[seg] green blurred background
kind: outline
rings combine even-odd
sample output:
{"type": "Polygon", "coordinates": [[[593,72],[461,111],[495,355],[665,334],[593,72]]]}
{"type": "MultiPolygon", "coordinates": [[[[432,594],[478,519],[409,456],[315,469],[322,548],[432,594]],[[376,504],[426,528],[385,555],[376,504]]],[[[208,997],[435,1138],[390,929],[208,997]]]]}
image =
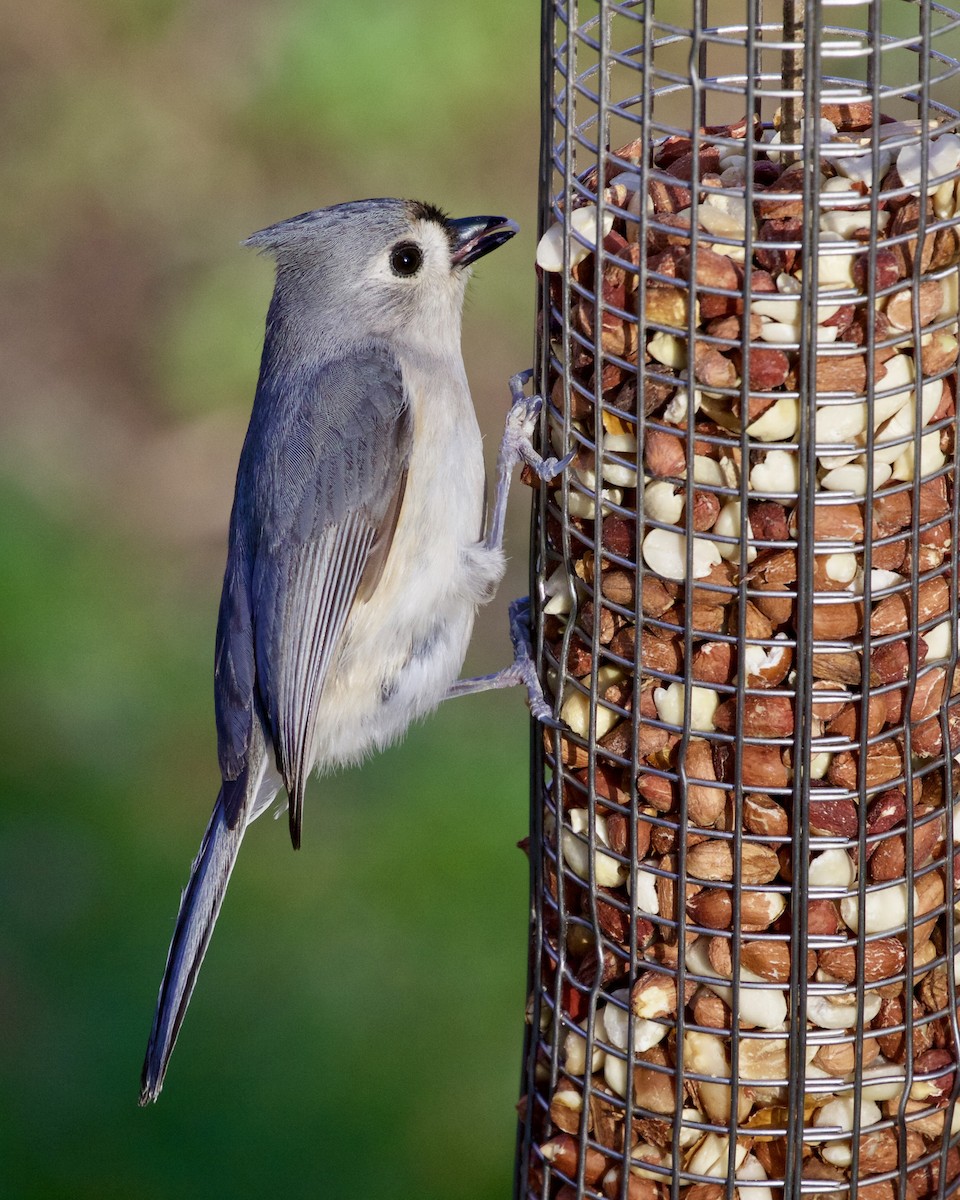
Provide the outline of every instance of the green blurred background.
{"type": "MultiPolygon", "coordinates": [[[[21,1198],[328,1197],[476,1200],[509,1195],[524,1009],[527,874],[515,843],[527,831],[527,719],[517,692],[452,702],[386,756],[310,789],[303,851],[292,854],[285,823],[265,819],[251,830],[158,1106],[137,1109],[138,1074],[178,898],[218,788],[212,698],[213,635],[235,467],[252,399],[272,268],[237,245],[248,232],[306,209],[364,195],[411,195],[458,214],[507,213],[525,232],[477,268],[465,317],[465,356],[492,463],[511,373],[531,362],[538,99],[538,5],[279,0],[27,0],[0,6],[0,649],[5,705],[0,730],[0,1195],[21,1198]]],[[[517,488],[509,536],[513,572],[480,624],[466,669],[489,672],[507,662],[506,599],[525,590],[527,494],[517,488]]]]}

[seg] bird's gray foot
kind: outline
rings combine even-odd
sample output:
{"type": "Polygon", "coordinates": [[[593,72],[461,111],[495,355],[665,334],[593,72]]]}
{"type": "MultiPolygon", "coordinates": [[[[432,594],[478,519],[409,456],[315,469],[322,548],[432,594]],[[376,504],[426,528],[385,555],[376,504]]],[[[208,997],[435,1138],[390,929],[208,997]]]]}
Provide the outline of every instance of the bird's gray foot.
{"type": "Polygon", "coordinates": [[[552,720],[552,711],[544,696],[531,653],[530,634],[530,611],[529,598],[525,597],[512,602],[509,609],[510,633],[514,651],[514,661],[504,669],[494,674],[457,681],[451,686],[447,698],[520,685],[526,688],[531,713],[539,721],[552,720]]]}
{"type": "Polygon", "coordinates": [[[498,453],[496,489],[485,540],[487,549],[502,550],[506,509],[513,468],[522,463],[529,465],[543,482],[549,482],[565,469],[574,457],[573,453],[559,460],[555,457],[543,457],[534,447],[533,440],[538,418],[543,406],[543,399],[540,395],[527,396],[523,389],[532,376],[532,370],[516,373],[509,382],[512,399],[498,453]]]}
{"type": "Polygon", "coordinates": [[[513,375],[509,382],[512,404],[508,413],[500,453],[511,458],[513,463],[524,463],[530,466],[544,482],[549,482],[564,470],[574,457],[572,452],[562,459],[554,457],[543,457],[534,447],[533,440],[537,419],[542,409],[544,401],[540,395],[526,396],[524,389],[533,374],[530,369],[513,375]]]}

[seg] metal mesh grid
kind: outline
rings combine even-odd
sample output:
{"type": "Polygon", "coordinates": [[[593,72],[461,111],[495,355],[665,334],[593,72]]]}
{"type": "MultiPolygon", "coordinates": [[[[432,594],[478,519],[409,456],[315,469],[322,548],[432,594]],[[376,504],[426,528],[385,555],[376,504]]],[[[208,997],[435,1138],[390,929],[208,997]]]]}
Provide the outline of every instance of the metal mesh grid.
{"type": "Polygon", "coordinates": [[[960,182],[958,15],[942,5],[901,3],[742,5],[701,2],[545,4],[538,389],[546,398],[543,435],[557,453],[578,452],[568,471],[538,496],[532,589],[538,662],[557,717],[536,739],[531,845],[534,928],[516,1195],[561,1200],[788,1200],[807,1195],[883,1200],[954,1196],[959,1187],[954,838],[958,835],[957,579],[956,398],[960,182]]]}

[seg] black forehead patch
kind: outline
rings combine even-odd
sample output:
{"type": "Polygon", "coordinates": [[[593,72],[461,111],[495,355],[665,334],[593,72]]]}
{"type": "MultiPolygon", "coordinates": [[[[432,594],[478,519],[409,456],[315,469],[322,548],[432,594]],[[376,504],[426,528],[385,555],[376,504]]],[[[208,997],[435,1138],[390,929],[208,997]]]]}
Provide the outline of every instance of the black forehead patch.
{"type": "Polygon", "coordinates": [[[439,207],[425,202],[411,200],[410,205],[412,216],[416,219],[432,221],[438,224],[445,235],[449,244],[451,253],[455,250],[456,236],[454,231],[449,224],[449,217],[439,207]]]}
{"type": "Polygon", "coordinates": [[[431,220],[446,228],[448,217],[439,207],[428,203],[417,201],[412,201],[411,206],[412,214],[416,219],[431,220]]]}

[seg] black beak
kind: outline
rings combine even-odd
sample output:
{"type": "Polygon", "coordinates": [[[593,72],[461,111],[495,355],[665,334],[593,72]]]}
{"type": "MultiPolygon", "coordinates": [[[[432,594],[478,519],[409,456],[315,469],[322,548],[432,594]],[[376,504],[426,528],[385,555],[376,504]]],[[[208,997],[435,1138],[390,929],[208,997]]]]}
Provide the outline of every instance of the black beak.
{"type": "Polygon", "coordinates": [[[446,224],[453,243],[452,264],[462,268],[495,249],[511,238],[519,231],[519,225],[505,217],[478,216],[458,219],[448,219],[446,224]]]}

